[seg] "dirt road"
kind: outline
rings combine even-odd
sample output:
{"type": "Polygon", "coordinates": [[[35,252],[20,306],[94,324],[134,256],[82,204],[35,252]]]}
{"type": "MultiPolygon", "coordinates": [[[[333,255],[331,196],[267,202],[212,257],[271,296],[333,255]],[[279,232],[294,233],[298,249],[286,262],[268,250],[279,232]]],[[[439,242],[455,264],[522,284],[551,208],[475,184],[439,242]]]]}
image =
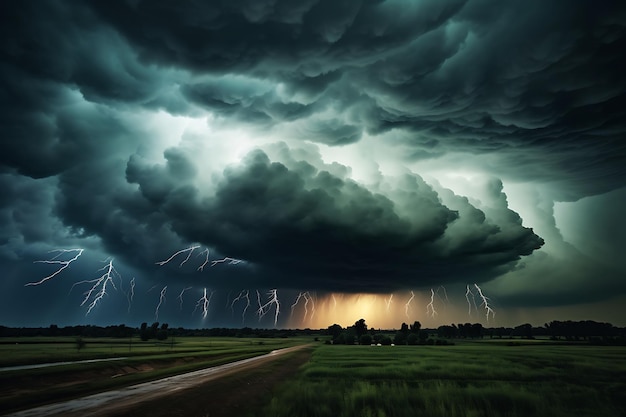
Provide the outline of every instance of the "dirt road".
{"type": "Polygon", "coordinates": [[[105,416],[114,414],[118,411],[141,402],[150,401],[183,390],[194,387],[206,382],[250,368],[259,366],[275,359],[285,354],[306,347],[304,345],[273,351],[268,354],[218,366],[187,373],[154,381],[135,385],[120,389],[105,392],[59,403],[43,406],[14,413],[8,416],[15,417],[65,416],[105,416]]]}

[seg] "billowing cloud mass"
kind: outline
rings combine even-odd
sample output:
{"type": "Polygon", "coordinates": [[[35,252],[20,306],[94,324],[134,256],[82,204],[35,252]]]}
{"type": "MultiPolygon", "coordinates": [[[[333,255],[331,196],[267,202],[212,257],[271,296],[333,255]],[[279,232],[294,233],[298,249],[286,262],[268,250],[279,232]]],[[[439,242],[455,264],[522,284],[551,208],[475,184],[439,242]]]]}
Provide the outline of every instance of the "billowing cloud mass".
{"type": "MultiPolygon", "coordinates": [[[[0,142],[0,264],[4,272],[3,298],[20,293],[3,307],[1,320],[14,325],[15,298],[26,297],[31,304],[47,305],[38,288],[22,286],[51,273],[32,261],[52,258],[49,249],[81,247],[99,261],[111,257],[118,262],[123,303],[129,300],[129,274],[146,288],[204,288],[235,295],[244,289],[381,294],[455,286],[480,283],[502,307],[531,308],[599,302],[626,295],[626,268],[618,249],[626,240],[622,218],[626,180],[626,8],[620,2],[418,1],[249,0],[215,2],[99,1],[4,1],[0,7],[0,101],[3,132],[0,142]],[[155,263],[196,244],[198,248],[162,266],[155,263]],[[210,260],[231,259],[199,271],[202,255],[210,260]]],[[[62,273],[97,274],[85,258],[62,273]]],[[[69,289],[55,281],[49,294],[69,289]]]]}

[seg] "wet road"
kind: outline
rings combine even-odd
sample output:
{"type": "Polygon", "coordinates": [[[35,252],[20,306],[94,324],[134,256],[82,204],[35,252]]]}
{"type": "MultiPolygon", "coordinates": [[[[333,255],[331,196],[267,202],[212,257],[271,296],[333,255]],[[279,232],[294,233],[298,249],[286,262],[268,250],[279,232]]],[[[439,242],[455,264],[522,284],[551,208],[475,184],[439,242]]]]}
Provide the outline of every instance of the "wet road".
{"type": "Polygon", "coordinates": [[[306,347],[302,345],[273,351],[267,354],[210,368],[195,371],[150,382],[135,385],[58,403],[37,407],[7,415],[13,417],[74,416],[105,416],[120,410],[130,405],[135,405],[139,402],[147,401],[165,395],[169,395],[176,392],[228,374],[266,363],[277,358],[286,353],[306,347]]]}

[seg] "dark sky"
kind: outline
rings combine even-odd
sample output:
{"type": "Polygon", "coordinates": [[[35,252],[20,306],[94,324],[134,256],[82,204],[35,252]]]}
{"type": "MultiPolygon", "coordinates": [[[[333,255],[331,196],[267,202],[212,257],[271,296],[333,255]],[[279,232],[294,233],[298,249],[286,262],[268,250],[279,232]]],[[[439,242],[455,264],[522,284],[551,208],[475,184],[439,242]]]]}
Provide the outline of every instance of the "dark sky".
{"type": "Polygon", "coordinates": [[[225,0],[221,2],[8,0],[0,3],[0,97],[2,134],[0,138],[0,324],[18,325],[138,323],[159,320],[192,327],[228,325],[274,325],[275,306],[269,303],[260,322],[253,314],[268,301],[268,291],[275,289],[283,315],[277,325],[325,327],[344,318],[350,324],[347,308],[371,297],[378,300],[358,311],[372,323],[386,323],[379,315],[391,314],[394,320],[419,320],[430,325],[482,320],[489,325],[541,324],[552,319],[598,319],[626,326],[626,225],[626,7],[620,1],[359,1],[225,0]],[[479,285],[497,314],[495,318],[465,297],[468,286],[478,298],[479,285]],[[192,311],[205,289],[212,304],[202,319],[203,301],[192,311]],[[438,314],[426,314],[431,295],[438,314]],[[177,251],[196,246],[162,264],[177,251]]]}

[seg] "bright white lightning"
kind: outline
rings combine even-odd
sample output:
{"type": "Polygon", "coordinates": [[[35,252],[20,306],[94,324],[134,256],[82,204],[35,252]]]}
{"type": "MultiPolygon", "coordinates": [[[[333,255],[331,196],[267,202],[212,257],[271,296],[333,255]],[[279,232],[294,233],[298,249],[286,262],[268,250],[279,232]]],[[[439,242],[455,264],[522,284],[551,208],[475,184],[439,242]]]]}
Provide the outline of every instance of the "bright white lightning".
{"type": "Polygon", "coordinates": [[[207,291],[206,286],[203,290],[203,296],[197,301],[196,306],[192,314],[200,307],[202,308],[202,316],[205,320],[208,314],[208,307],[209,309],[211,299],[214,293],[214,291],[213,290],[210,294],[208,298],[207,295],[207,291]]]}
{"type": "Polygon", "coordinates": [[[482,301],[481,307],[485,307],[484,308],[486,312],[486,318],[487,322],[489,321],[489,317],[490,313],[492,315],[492,319],[495,319],[495,312],[491,307],[489,303],[489,298],[485,296],[484,295],[480,287],[476,284],[474,284],[474,286],[477,290],[480,297],[482,301]]]}
{"type": "Polygon", "coordinates": [[[274,327],[276,326],[280,310],[280,306],[279,301],[277,295],[277,289],[272,289],[267,293],[268,297],[268,301],[264,304],[261,304],[260,294],[257,290],[257,297],[259,305],[259,309],[257,311],[258,316],[260,321],[270,310],[273,305],[275,309],[274,327]]]}
{"type": "Polygon", "coordinates": [[[229,265],[235,265],[240,263],[244,261],[242,260],[228,257],[224,257],[226,258],[211,261],[211,265],[212,267],[220,263],[226,263],[229,265]]]}
{"type": "Polygon", "coordinates": [[[57,252],[57,255],[48,260],[33,261],[36,263],[40,263],[53,264],[60,265],[60,268],[53,273],[47,276],[36,282],[30,282],[24,285],[27,286],[32,286],[39,285],[54,277],[60,273],[65,269],[70,266],[70,264],[78,259],[83,253],[84,249],[80,248],[73,249],[60,249],[49,251],[49,253],[53,253],[57,252]],[[73,258],[66,260],[60,260],[58,259],[62,254],[76,252],[73,258]]]}
{"type": "Polygon", "coordinates": [[[164,286],[160,293],[159,302],[155,310],[155,321],[158,321],[158,318],[159,310],[161,306],[166,300],[165,294],[166,295],[167,286],[164,286]]]}
{"type": "Polygon", "coordinates": [[[186,287],[182,289],[182,290],[178,296],[177,298],[179,301],[180,307],[180,311],[184,310],[183,309],[183,298],[182,298],[184,293],[188,290],[192,288],[191,285],[190,287],[186,287]]]}
{"type": "Polygon", "coordinates": [[[409,312],[410,304],[415,297],[415,295],[413,291],[410,291],[411,296],[405,305],[405,314],[408,320],[409,318],[410,320],[409,312]]]}
{"type": "Polygon", "coordinates": [[[180,263],[179,267],[182,267],[189,259],[194,250],[200,247],[199,245],[194,245],[184,249],[180,250],[175,253],[165,260],[154,263],[161,266],[162,266],[168,263],[173,260],[176,256],[183,253],[188,252],[187,257],[180,263]]]}
{"type": "Polygon", "coordinates": [[[435,293],[433,289],[431,287],[431,296],[430,301],[427,305],[426,312],[426,314],[431,316],[431,318],[433,318],[438,314],[435,309],[434,306],[434,301],[435,293]]]}
{"type": "Polygon", "coordinates": [[[203,272],[205,266],[208,265],[210,252],[208,248],[206,248],[206,249],[198,254],[198,256],[204,254],[206,255],[205,258],[204,262],[197,268],[197,271],[203,272]]]}
{"type": "Polygon", "coordinates": [[[297,297],[295,301],[291,306],[291,311],[290,318],[293,317],[294,310],[297,305],[302,298],[304,293],[302,292],[300,292],[297,297]]]}
{"type": "Polygon", "coordinates": [[[234,315],[234,304],[239,301],[243,299],[245,299],[247,302],[243,310],[242,315],[242,325],[245,321],[245,315],[247,310],[250,306],[249,290],[242,290],[238,295],[238,296],[234,298],[231,304],[231,310],[234,315]]]}
{"type": "MultiPolygon", "coordinates": [[[[294,309],[297,305],[301,299],[304,299],[304,306],[303,304],[304,311],[304,315],[302,320],[303,324],[309,316],[310,320],[312,320],[315,313],[315,307],[314,300],[309,291],[304,292],[300,292],[295,302],[291,306],[291,313],[290,317],[294,316],[293,315],[294,309]],[[310,318],[309,315],[309,304],[311,304],[311,313],[310,318]]],[[[259,302],[259,306],[261,306],[260,301],[260,296],[257,291],[259,302]]]]}
{"type": "Polygon", "coordinates": [[[469,285],[467,285],[466,288],[466,292],[465,294],[468,305],[468,314],[471,318],[471,313],[472,303],[474,306],[474,308],[477,312],[477,307],[475,299],[475,295],[473,291],[471,289],[469,285]],[[470,300],[470,296],[471,298],[471,303],[470,300]]]}
{"type": "Polygon", "coordinates": [[[115,269],[113,265],[113,260],[111,257],[105,266],[97,271],[104,271],[104,273],[98,278],[91,280],[85,280],[74,283],[71,288],[70,291],[77,285],[85,283],[93,283],[92,287],[84,293],[85,296],[80,306],[84,305],[93,297],[92,301],[88,304],[87,316],[92,310],[102,299],[107,293],[107,287],[108,283],[116,289],[113,279],[116,275],[119,277],[119,273],[115,269]]]}

